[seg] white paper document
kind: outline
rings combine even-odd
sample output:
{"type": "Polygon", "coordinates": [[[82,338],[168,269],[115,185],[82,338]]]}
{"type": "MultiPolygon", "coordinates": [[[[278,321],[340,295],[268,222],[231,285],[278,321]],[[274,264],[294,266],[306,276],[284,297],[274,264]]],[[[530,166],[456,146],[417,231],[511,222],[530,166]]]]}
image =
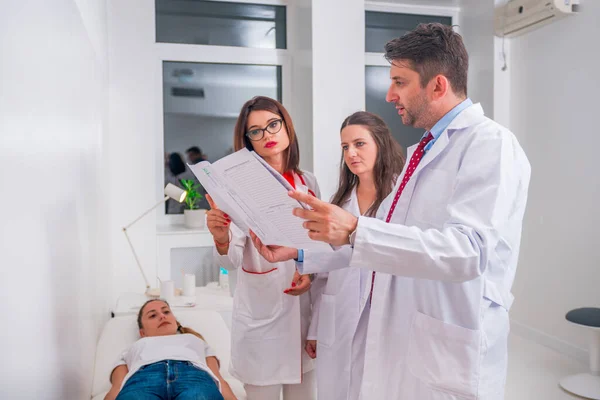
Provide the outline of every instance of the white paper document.
{"type": "Polygon", "coordinates": [[[325,243],[311,240],[306,229],[302,227],[303,220],[292,214],[292,209],[305,206],[288,196],[288,191],[293,189],[289,182],[255,153],[244,148],[211,164],[205,161],[189,166],[192,171],[220,209],[230,216],[234,224],[246,234],[251,230],[267,245],[276,245],[320,251],[332,251],[332,247],[325,243]]]}

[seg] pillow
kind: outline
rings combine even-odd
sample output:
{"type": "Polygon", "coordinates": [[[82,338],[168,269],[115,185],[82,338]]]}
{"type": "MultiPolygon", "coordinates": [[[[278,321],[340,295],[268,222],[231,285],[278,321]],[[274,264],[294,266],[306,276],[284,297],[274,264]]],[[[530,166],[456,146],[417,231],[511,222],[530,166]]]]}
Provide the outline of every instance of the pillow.
{"type": "MultiPolygon", "coordinates": [[[[92,392],[92,398],[108,391],[111,387],[109,376],[116,360],[120,357],[121,353],[139,339],[139,332],[136,320],[136,315],[114,317],[108,321],[102,332],[97,347],[92,392]]],[[[220,373],[227,380],[238,399],[246,399],[242,384],[230,375],[228,371],[230,359],[230,333],[225,322],[218,312],[211,310],[182,310],[178,309],[174,311],[178,321],[185,327],[190,327],[203,335],[207,342],[215,351],[220,361],[220,373]]]]}

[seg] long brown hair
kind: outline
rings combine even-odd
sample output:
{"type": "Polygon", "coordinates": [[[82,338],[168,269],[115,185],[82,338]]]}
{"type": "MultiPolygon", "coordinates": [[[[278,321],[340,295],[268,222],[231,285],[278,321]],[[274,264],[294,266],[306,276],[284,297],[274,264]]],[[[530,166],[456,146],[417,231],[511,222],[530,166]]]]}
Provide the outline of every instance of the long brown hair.
{"type": "MultiPolygon", "coordinates": [[[[162,299],[150,299],[143,304],[138,313],[137,318],[137,324],[139,329],[143,329],[142,318],[145,307],[150,303],[154,301],[160,301],[166,304],[170,310],[170,306],[166,300],[162,299]]],[[[183,327],[177,320],[177,331],[183,334],[188,333],[196,336],[202,340],[206,342],[206,341],[201,334],[191,328],[183,327]]]]}
{"type": "Polygon", "coordinates": [[[291,117],[283,105],[278,101],[268,97],[260,96],[256,96],[245,103],[242,107],[234,129],[234,150],[237,151],[245,147],[252,152],[253,148],[250,140],[246,135],[248,117],[251,112],[257,110],[264,110],[280,116],[283,120],[283,124],[286,128],[289,140],[289,146],[284,153],[285,167],[284,172],[292,171],[300,175],[302,174],[299,168],[299,147],[296,134],[291,117]]]}
{"type": "MultiPolygon", "coordinates": [[[[402,170],[405,162],[405,157],[399,144],[394,140],[388,127],[384,121],[378,116],[372,113],[363,111],[359,111],[347,117],[341,125],[340,132],[346,127],[352,125],[360,125],[367,129],[370,133],[377,147],[377,155],[374,167],[373,174],[376,190],[376,198],[374,202],[365,213],[366,216],[374,216],[382,202],[392,191],[396,181],[402,170]]],[[[340,206],[349,198],[353,189],[358,185],[359,181],[358,177],[351,172],[344,160],[344,156],[342,151],[340,166],[339,182],[337,191],[333,197],[331,203],[340,206]]]]}

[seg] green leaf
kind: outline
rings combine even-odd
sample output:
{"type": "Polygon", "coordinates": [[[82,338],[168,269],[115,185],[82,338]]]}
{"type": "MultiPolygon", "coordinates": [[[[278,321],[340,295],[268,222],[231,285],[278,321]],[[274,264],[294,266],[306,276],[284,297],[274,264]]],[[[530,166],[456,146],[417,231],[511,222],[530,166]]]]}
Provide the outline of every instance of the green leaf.
{"type": "Polygon", "coordinates": [[[197,190],[202,187],[200,183],[195,183],[195,181],[191,179],[182,179],[180,181],[186,192],[187,193],[185,202],[189,209],[195,209],[200,207],[196,205],[196,202],[205,197],[200,194],[197,190]]]}

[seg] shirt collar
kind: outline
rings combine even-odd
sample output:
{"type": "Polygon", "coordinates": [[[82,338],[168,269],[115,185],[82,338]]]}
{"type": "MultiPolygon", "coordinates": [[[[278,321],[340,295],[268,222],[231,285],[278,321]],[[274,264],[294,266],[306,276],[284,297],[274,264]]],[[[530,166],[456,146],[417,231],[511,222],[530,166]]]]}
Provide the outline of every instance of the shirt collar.
{"type": "Polygon", "coordinates": [[[432,147],[434,143],[441,135],[447,128],[454,119],[464,110],[473,104],[470,98],[466,99],[457,105],[440,119],[431,129],[429,132],[425,132],[424,137],[430,132],[434,138],[425,146],[425,151],[427,151],[432,147]]]}

